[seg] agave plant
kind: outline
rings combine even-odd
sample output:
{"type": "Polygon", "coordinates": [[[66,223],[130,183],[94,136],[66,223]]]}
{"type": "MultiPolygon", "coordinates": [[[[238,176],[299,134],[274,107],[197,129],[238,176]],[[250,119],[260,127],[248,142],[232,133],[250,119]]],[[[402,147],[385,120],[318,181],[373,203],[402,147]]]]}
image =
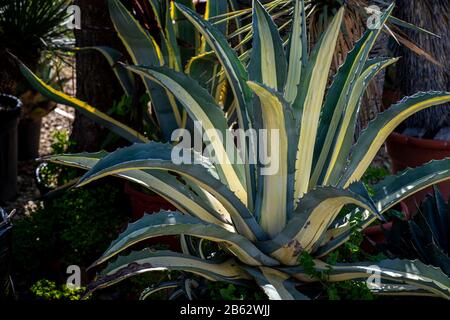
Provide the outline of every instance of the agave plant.
{"type": "Polygon", "coordinates": [[[387,242],[379,247],[389,256],[394,256],[412,259],[418,259],[423,262],[441,268],[446,275],[450,277],[450,262],[449,251],[450,243],[449,239],[450,223],[450,206],[444,199],[438,188],[439,187],[435,187],[434,196],[428,195],[421,205],[416,214],[409,220],[405,220],[395,219],[391,230],[387,232],[387,242]]]}
{"type": "MultiPolygon", "coordinates": [[[[360,215],[359,227],[363,228],[382,216],[385,211],[415,192],[450,177],[450,159],[436,161],[385,180],[374,186],[372,197],[359,181],[389,134],[408,116],[423,109],[450,101],[450,93],[442,92],[419,93],[402,100],[374,119],[352,147],[356,119],[362,94],[370,80],[381,70],[397,60],[389,58],[368,59],[368,55],[381,30],[368,30],[356,44],[335,76],[331,87],[327,90],[328,75],[344,12],[342,7],[309,55],[304,2],[297,0],[289,44],[286,51],[271,16],[257,0],[253,3],[253,45],[248,69],[243,65],[221,31],[187,7],[176,3],[177,9],[194,25],[214,52],[223,69],[232,90],[239,129],[279,129],[279,139],[268,146],[279,158],[279,171],[266,176],[264,163],[252,164],[244,154],[243,161],[214,161],[214,154],[228,160],[240,152],[235,145],[225,146],[218,133],[229,134],[228,120],[210,93],[186,74],[156,65],[128,65],[127,69],[156,83],[176,97],[191,118],[202,123],[210,153],[202,154],[189,148],[182,149],[190,161],[180,164],[173,161],[174,146],[155,142],[137,143],[109,154],[105,152],[53,156],[45,160],[90,170],[78,182],[79,187],[111,174],[139,183],[170,201],[179,210],[148,215],[130,225],[91,267],[97,267],[109,261],[90,288],[91,292],[114,284],[134,275],[161,269],[188,271],[215,280],[241,284],[256,281],[271,299],[308,299],[295,288],[301,283],[317,281],[298,262],[302,253],[312,254],[317,271],[329,270],[329,281],[358,280],[364,281],[374,272],[384,280],[378,290],[384,292],[425,294],[450,298],[450,279],[440,270],[417,261],[399,260],[350,264],[328,265],[320,259],[348,240],[352,231],[349,223],[355,215],[360,215]],[[125,253],[135,244],[160,235],[181,235],[184,253],[144,250],[125,253]],[[209,240],[219,245],[226,254],[224,259],[191,253],[185,236],[209,240]],[[355,205],[355,209],[343,217],[339,213],[346,205],[355,205]]],[[[23,66],[23,71],[37,88],[44,91],[49,89],[23,66]]],[[[243,143],[246,150],[255,148],[258,142],[250,136],[243,143]]],[[[386,22],[393,9],[392,4],[382,17],[382,23],[386,22]]]]}

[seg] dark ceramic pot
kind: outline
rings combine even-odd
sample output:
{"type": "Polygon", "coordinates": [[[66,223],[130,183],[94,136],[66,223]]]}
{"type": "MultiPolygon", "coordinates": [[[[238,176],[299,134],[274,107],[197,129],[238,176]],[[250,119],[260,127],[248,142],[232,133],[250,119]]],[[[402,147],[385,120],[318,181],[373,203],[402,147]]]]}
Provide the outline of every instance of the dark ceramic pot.
{"type": "Polygon", "coordinates": [[[17,166],[18,156],[18,124],[21,112],[21,104],[20,100],[13,96],[2,94],[0,94],[0,202],[11,200],[17,193],[17,176],[18,170],[17,166]]]}
{"type": "Polygon", "coordinates": [[[41,133],[42,119],[36,120],[32,120],[22,119],[19,123],[19,128],[18,139],[19,143],[18,148],[18,153],[19,161],[24,161],[33,160],[39,157],[39,150],[41,133]]]}

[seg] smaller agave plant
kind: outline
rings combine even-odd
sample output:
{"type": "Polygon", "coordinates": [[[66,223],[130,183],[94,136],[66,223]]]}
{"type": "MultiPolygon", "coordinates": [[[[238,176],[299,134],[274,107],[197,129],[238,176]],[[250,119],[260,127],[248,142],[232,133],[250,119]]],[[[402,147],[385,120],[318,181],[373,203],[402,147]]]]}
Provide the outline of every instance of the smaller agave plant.
{"type": "Polygon", "coordinates": [[[406,220],[396,219],[391,230],[387,232],[387,243],[379,246],[388,256],[407,258],[410,259],[417,259],[427,264],[438,267],[448,276],[450,276],[450,257],[449,253],[450,245],[450,205],[449,198],[445,201],[438,187],[434,187],[434,196],[428,195],[418,209],[412,219],[406,220]]]}
{"type": "MultiPolygon", "coordinates": [[[[309,299],[296,288],[301,284],[320,281],[310,275],[299,262],[303,252],[312,255],[317,272],[326,271],[330,282],[350,280],[365,281],[376,272],[382,283],[374,289],[381,293],[409,294],[426,291],[433,296],[450,298],[450,279],[441,270],[418,261],[392,260],[328,265],[322,258],[349,239],[354,229],[351,223],[358,215],[358,227],[362,229],[378,219],[383,219],[383,213],[413,193],[450,177],[450,159],[435,161],[385,180],[374,186],[372,197],[359,181],[388,136],[402,121],[415,112],[450,101],[450,92],[425,92],[405,98],[378,116],[353,144],[354,134],[361,98],[370,80],[381,70],[398,59],[388,58],[368,58],[381,29],[367,30],[349,54],[327,90],[334,49],[339,35],[344,9],[340,9],[314,48],[310,51],[308,47],[304,1],[296,0],[294,9],[292,30],[286,49],[271,16],[257,0],[253,5],[253,43],[248,67],[243,64],[220,30],[187,7],[176,3],[177,9],[193,24],[215,54],[232,90],[239,129],[274,129],[279,131],[279,138],[267,147],[279,156],[279,170],[273,174],[262,174],[267,164],[260,162],[253,164],[248,161],[213,161],[214,155],[230,160],[237,154],[236,145],[225,146],[218,133],[225,137],[230,130],[227,117],[215,99],[197,82],[186,74],[158,65],[127,65],[127,69],[157,83],[177,98],[192,120],[200,122],[206,136],[209,153],[203,155],[188,147],[183,150],[189,161],[175,164],[172,157],[175,146],[156,142],[138,143],[109,154],[105,152],[59,155],[44,160],[88,169],[77,185],[82,186],[106,176],[113,175],[138,183],[164,197],[177,208],[176,212],[164,211],[146,216],[129,226],[91,267],[98,268],[109,262],[89,288],[89,292],[110,286],[134,275],[157,270],[179,270],[193,273],[214,281],[225,281],[236,284],[257,283],[271,299],[309,299]],[[133,251],[134,245],[160,235],[181,235],[183,253],[149,250],[133,251]],[[193,238],[215,242],[221,251],[207,256],[200,247],[192,251],[193,238]],[[355,209],[342,217],[341,209],[350,205],[355,209]]],[[[45,92],[48,88],[23,66],[22,71],[37,88],[45,92]]],[[[257,143],[250,137],[244,141],[245,151],[254,148],[257,143]]],[[[394,8],[392,4],[381,17],[382,26],[394,8]]]]}

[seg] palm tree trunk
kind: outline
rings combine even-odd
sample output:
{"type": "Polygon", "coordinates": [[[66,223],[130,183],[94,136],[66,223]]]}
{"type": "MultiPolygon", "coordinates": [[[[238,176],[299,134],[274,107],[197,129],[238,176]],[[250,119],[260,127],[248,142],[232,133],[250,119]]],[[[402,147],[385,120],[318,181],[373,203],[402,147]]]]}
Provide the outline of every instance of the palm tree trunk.
{"type": "MultiPolygon", "coordinates": [[[[406,33],[412,41],[434,57],[442,66],[433,63],[403,47],[398,48],[398,56],[402,57],[397,65],[397,74],[396,85],[400,89],[402,96],[407,95],[411,95],[419,91],[437,90],[450,91],[449,71],[450,51],[450,34],[449,30],[450,2],[447,0],[397,0],[397,8],[395,14],[399,18],[424,28],[440,36],[439,38],[428,35],[422,32],[408,31],[406,33]]],[[[450,106],[448,105],[430,108],[415,115],[408,119],[404,125],[410,128],[425,128],[427,131],[425,138],[432,138],[441,128],[450,126],[450,106]]]]}
{"type": "MultiPolygon", "coordinates": [[[[87,52],[77,53],[76,62],[76,84],[76,94],[79,99],[86,102],[104,112],[111,108],[114,101],[119,101],[123,92],[111,68],[102,55],[97,52],[91,51],[87,52]]],[[[106,0],[76,0],[75,4],[79,6],[81,10],[81,29],[75,32],[77,47],[98,46],[108,46],[124,52],[122,45],[116,34],[110,19],[106,0]]],[[[99,149],[108,132],[91,120],[82,115],[77,113],[74,121],[72,134],[71,138],[76,142],[75,151],[95,151],[99,149]]]]}

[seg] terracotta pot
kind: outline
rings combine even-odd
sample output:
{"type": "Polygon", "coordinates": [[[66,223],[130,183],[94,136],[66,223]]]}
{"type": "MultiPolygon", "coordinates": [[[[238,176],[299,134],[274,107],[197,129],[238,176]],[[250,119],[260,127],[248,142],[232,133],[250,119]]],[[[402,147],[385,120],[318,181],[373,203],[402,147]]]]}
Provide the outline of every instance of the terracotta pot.
{"type": "Polygon", "coordinates": [[[363,230],[363,234],[365,238],[360,246],[363,251],[373,255],[376,252],[376,248],[374,244],[380,244],[385,243],[386,239],[385,238],[385,231],[389,231],[392,227],[392,221],[387,223],[373,226],[367,228],[363,230]]]}
{"type": "MultiPolygon", "coordinates": [[[[126,182],[124,186],[124,191],[128,196],[130,200],[132,211],[132,220],[136,221],[143,217],[145,213],[149,214],[156,213],[162,210],[176,210],[176,208],[171,204],[163,198],[156,194],[152,195],[140,191],[129,182],[126,182]]],[[[169,236],[164,236],[162,237],[158,237],[150,240],[145,243],[149,245],[153,245],[164,244],[169,245],[170,249],[176,251],[181,251],[181,249],[179,237],[169,236]]]]}
{"type": "MultiPolygon", "coordinates": [[[[402,171],[407,168],[414,168],[430,162],[432,160],[438,160],[450,157],[450,141],[443,141],[415,138],[397,133],[392,133],[387,140],[386,145],[387,150],[392,162],[392,171],[394,174],[402,171]]],[[[404,200],[409,212],[415,212],[419,204],[425,199],[426,195],[432,193],[432,187],[429,187],[404,200]]],[[[450,181],[449,181],[438,184],[445,200],[450,197],[450,181]]]]}
{"type": "Polygon", "coordinates": [[[392,222],[388,222],[386,223],[377,225],[366,228],[363,233],[366,236],[371,240],[378,243],[380,242],[384,242],[385,241],[384,232],[382,231],[389,231],[392,227],[392,222]]]}
{"type": "Polygon", "coordinates": [[[144,213],[153,213],[158,212],[162,210],[177,210],[172,205],[163,198],[156,194],[152,195],[140,191],[130,183],[126,181],[124,188],[125,188],[124,192],[129,196],[131,204],[132,210],[132,219],[135,221],[143,217],[144,213]]]}
{"type": "MultiPolygon", "coordinates": [[[[420,166],[434,160],[438,160],[450,157],[450,141],[444,141],[424,139],[411,137],[394,132],[388,138],[386,142],[386,147],[392,163],[392,173],[395,174],[407,168],[412,168],[420,166]]],[[[408,210],[411,213],[417,211],[417,205],[423,201],[427,194],[433,193],[431,187],[421,191],[410,197],[403,202],[405,204],[403,212],[407,213],[408,210]]],[[[383,93],[383,109],[385,110],[400,100],[402,96],[400,92],[396,91],[385,90],[383,93]]],[[[450,198],[450,181],[439,184],[440,189],[445,199],[450,198]]]]}

